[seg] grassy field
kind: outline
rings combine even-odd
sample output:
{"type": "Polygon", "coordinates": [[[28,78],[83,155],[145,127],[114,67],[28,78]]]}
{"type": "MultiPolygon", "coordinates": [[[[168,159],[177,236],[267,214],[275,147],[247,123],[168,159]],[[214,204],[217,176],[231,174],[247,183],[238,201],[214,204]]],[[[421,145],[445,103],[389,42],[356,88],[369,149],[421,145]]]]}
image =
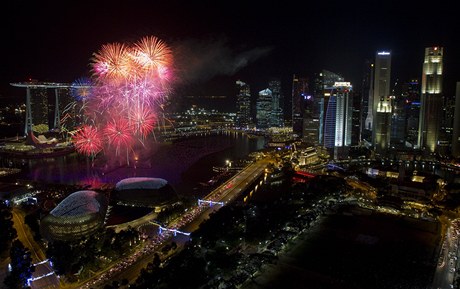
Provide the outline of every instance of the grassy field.
{"type": "Polygon", "coordinates": [[[316,289],[327,288],[367,289],[390,288],[426,288],[431,283],[435,268],[436,246],[440,239],[440,224],[409,218],[366,211],[355,208],[348,208],[335,214],[323,217],[318,225],[307,234],[303,235],[290,244],[287,251],[281,255],[277,264],[267,266],[260,275],[243,287],[244,289],[261,288],[312,288],[316,289]]]}

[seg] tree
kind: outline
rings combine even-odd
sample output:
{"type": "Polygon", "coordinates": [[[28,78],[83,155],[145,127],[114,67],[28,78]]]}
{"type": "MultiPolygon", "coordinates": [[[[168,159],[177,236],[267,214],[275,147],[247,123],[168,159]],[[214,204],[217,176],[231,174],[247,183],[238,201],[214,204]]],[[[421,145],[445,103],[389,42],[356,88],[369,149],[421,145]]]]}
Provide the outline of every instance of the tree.
{"type": "Polygon", "coordinates": [[[5,253],[6,255],[7,250],[10,246],[11,242],[17,237],[17,233],[13,226],[13,222],[12,217],[11,208],[7,206],[2,202],[0,202],[0,254],[5,253]]]}
{"type": "Polygon", "coordinates": [[[52,260],[55,271],[58,275],[63,275],[68,273],[73,263],[75,263],[75,253],[71,246],[69,242],[61,241],[55,241],[50,243],[46,252],[48,259],[52,260]]]}
{"type": "Polygon", "coordinates": [[[49,126],[46,124],[39,124],[37,125],[33,125],[32,130],[37,133],[40,134],[41,134],[45,133],[49,131],[49,126]]]}
{"type": "Polygon", "coordinates": [[[152,263],[154,267],[158,268],[160,266],[161,262],[160,255],[159,257],[158,253],[155,253],[154,256],[153,261],[152,263]]]}
{"type": "Polygon", "coordinates": [[[28,288],[28,280],[32,275],[35,269],[32,263],[31,253],[19,240],[15,240],[12,244],[10,251],[11,267],[12,269],[9,275],[4,279],[4,284],[10,288],[15,288],[13,289],[22,288],[28,288]]]}

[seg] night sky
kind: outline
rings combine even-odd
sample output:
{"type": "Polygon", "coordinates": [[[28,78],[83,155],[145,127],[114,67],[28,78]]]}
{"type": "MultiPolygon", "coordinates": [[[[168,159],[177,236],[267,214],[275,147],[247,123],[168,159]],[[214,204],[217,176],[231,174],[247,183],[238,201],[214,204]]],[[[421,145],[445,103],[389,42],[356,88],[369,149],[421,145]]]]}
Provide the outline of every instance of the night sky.
{"type": "Polygon", "coordinates": [[[307,1],[280,1],[276,4],[265,1],[29,1],[12,1],[1,9],[2,59],[0,66],[0,94],[4,102],[15,96],[24,96],[22,89],[10,87],[8,83],[24,81],[30,78],[40,81],[71,82],[78,78],[90,75],[90,58],[103,44],[117,42],[134,42],[146,35],[154,35],[165,41],[173,48],[176,74],[180,80],[176,85],[176,93],[183,95],[227,95],[232,98],[234,81],[240,79],[250,84],[254,92],[265,88],[271,77],[279,77],[283,80],[285,93],[289,93],[292,74],[306,74],[325,69],[341,74],[357,88],[361,80],[365,59],[373,59],[377,50],[392,50],[392,77],[404,81],[421,76],[424,50],[426,46],[440,45],[445,47],[445,93],[454,94],[455,82],[460,80],[460,20],[452,1],[434,1],[429,4],[419,1],[366,1],[360,2],[316,1],[324,4],[307,1]]]}

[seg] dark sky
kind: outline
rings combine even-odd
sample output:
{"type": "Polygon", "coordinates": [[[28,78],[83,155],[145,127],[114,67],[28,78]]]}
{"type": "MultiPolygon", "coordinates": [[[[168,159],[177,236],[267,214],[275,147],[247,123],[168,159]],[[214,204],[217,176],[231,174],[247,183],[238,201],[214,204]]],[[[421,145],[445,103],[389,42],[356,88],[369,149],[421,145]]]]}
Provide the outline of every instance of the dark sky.
{"type": "Polygon", "coordinates": [[[284,82],[285,91],[289,91],[292,74],[309,74],[324,68],[341,74],[357,88],[360,82],[365,59],[373,59],[377,50],[392,50],[392,76],[403,81],[413,77],[420,78],[423,59],[424,47],[438,45],[445,47],[445,92],[453,94],[456,80],[460,80],[460,20],[452,1],[438,1],[427,3],[420,1],[316,1],[278,1],[274,4],[269,1],[135,1],[29,1],[18,1],[7,1],[1,9],[2,60],[0,64],[0,93],[3,101],[15,95],[23,96],[24,92],[9,86],[10,82],[22,81],[32,78],[40,81],[71,82],[78,78],[89,75],[91,57],[103,44],[117,42],[134,42],[146,35],[154,35],[166,41],[173,49],[176,60],[175,65],[180,81],[175,87],[179,94],[231,95],[235,80],[240,79],[250,84],[255,91],[264,89],[270,77],[280,77],[284,82]]]}

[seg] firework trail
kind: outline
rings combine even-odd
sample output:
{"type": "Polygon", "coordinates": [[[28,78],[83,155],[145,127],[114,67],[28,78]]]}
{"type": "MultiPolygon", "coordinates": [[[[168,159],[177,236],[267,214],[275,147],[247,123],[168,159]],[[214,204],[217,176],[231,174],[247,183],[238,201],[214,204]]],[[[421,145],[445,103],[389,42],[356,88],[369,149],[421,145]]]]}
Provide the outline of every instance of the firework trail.
{"type": "Polygon", "coordinates": [[[98,52],[92,54],[91,63],[92,81],[83,83],[75,93],[76,98],[84,100],[84,107],[87,125],[82,127],[79,133],[74,135],[73,140],[79,152],[86,155],[94,155],[101,151],[105,153],[114,152],[118,156],[123,150],[128,154],[139,144],[144,145],[146,139],[152,134],[158,119],[158,114],[171,90],[171,84],[173,80],[172,67],[173,58],[171,49],[161,40],[153,36],[147,36],[132,44],[120,43],[104,44],[98,52]],[[98,135],[99,144],[90,132],[98,135]],[[88,87],[88,83],[92,83],[90,89],[82,90],[88,87]]]}

